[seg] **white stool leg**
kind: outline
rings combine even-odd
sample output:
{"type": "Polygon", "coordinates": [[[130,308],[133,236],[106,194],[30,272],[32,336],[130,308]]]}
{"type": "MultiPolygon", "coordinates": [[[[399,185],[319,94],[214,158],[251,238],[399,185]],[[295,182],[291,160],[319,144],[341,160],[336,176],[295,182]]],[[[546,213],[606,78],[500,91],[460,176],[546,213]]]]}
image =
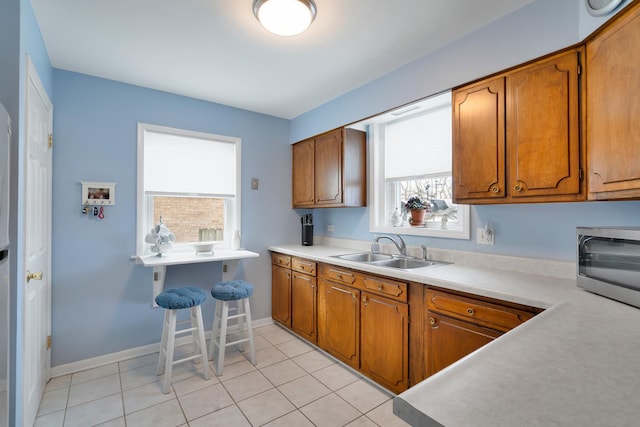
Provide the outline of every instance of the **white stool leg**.
{"type": "Polygon", "coordinates": [[[213,324],[212,329],[210,345],[208,355],[209,360],[213,360],[213,356],[215,353],[215,348],[218,338],[220,325],[220,321],[222,306],[222,300],[215,300],[216,302],[213,324]]]}
{"type": "Polygon", "coordinates": [[[228,321],[228,313],[229,309],[228,305],[228,301],[222,301],[222,310],[220,322],[220,335],[218,343],[218,355],[216,367],[216,372],[218,376],[223,376],[223,371],[224,361],[226,345],[226,340],[228,321]]]}
{"type": "Polygon", "coordinates": [[[165,366],[165,370],[163,384],[163,393],[166,394],[170,392],[171,379],[172,375],[174,353],[175,339],[176,322],[177,310],[166,310],[170,313],[169,316],[169,328],[167,340],[167,344],[165,366]]]}
{"type": "MultiPolygon", "coordinates": [[[[246,311],[244,309],[244,299],[236,301],[237,308],[238,322],[238,340],[242,340],[246,338],[245,333],[245,320],[246,314],[245,316],[246,311]]],[[[237,345],[236,346],[240,351],[245,352],[246,347],[244,341],[240,343],[239,349],[237,345]]]]}
{"type": "Polygon", "coordinates": [[[257,363],[255,348],[253,336],[252,323],[250,307],[249,298],[245,298],[242,302],[244,305],[244,310],[246,318],[247,334],[249,340],[250,360],[253,365],[256,365],[257,363]]]}
{"type": "Polygon", "coordinates": [[[204,377],[207,381],[210,377],[210,374],[208,366],[208,361],[206,349],[206,342],[205,338],[203,322],[202,317],[201,308],[202,307],[198,306],[191,309],[195,312],[196,321],[198,330],[198,346],[200,350],[201,361],[203,368],[204,377]]]}
{"type": "Polygon", "coordinates": [[[157,375],[160,375],[164,373],[166,354],[166,349],[167,339],[169,331],[169,310],[165,310],[163,324],[161,343],[159,354],[157,369],[157,375]]]}
{"type": "MultiPolygon", "coordinates": [[[[196,310],[198,306],[190,307],[190,322],[192,330],[191,334],[193,351],[192,349],[192,354],[201,354],[201,349],[199,349],[199,339],[198,330],[193,328],[197,328],[198,326],[196,314],[196,310]]],[[[200,363],[196,358],[195,363],[200,363]]]]}

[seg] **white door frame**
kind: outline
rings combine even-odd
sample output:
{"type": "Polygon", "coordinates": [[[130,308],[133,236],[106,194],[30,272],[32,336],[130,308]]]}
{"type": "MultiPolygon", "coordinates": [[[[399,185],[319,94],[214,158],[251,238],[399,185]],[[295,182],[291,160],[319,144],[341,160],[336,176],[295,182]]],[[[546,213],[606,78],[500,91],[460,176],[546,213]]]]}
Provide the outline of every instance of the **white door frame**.
{"type": "MultiPolygon", "coordinates": [[[[22,237],[24,244],[24,271],[20,272],[16,282],[25,290],[22,303],[23,310],[22,327],[23,336],[21,357],[23,367],[27,367],[26,361],[28,356],[26,348],[26,327],[29,316],[33,317],[34,313],[29,313],[26,292],[28,261],[28,252],[29,246],[27,228],[27,202],[29,196],[26,192],[29,155],[29,139],[31,130],[30,115],[31,109],[29,98],[33,90],[41,98],[48,112],[46,135],[52,135],[53,106],[42,84],[31,58],[27,54],[26,59],[25,124],[25,152],[22,176],[25,187],[23,218],[24,225],[22,232],[22,237]]],[[[46,238],[46,260],[44,260],[43,277],[45,289],[44,313],[35,313],[44,316],[45,328],[45,336],[50,336],[51,332],[51,210],[52,155],[49,149],[48,162],[48,190],[44,202],[44,212],[47,216],[46,238]]],[[[32,402],[32,406],[28,406],[28,388],[24,381],[29,372],[23,371],[22,379],[23,383],[23,421],[28,424],[33,422],[37,413],[39,404],[44,390],[44,385],[51,377],[51,350],[47,347],[42,376],[37,378],[40,396],[32,402]]],[[[46,342],[42,342],[41,346],[46,346],[46,342]]]]}

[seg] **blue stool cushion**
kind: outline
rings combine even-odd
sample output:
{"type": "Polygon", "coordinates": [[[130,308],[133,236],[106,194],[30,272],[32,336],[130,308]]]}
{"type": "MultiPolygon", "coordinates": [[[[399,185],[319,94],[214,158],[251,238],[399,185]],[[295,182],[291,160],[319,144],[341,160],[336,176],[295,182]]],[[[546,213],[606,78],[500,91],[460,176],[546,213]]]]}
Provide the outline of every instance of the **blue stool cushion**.
{"type": "Polygon", "coordinates": [[[168,289],[164,291],[157,296],[155,300],[158,305],[166,309],[179,309],[195,307],[203,303],[206,299],[206,293],[201,289],[196,287],[189,286],[185,287],[168,289]]]}
{"type": "Polygon", "coordinates": [[[238,300],[246,298],[252,295],[254,289],[251,284],[243,280],[233,280],[231,281],[223,281],[216,284],[211,290],[211,294],[215,299],[227,301],[238,300]]]}

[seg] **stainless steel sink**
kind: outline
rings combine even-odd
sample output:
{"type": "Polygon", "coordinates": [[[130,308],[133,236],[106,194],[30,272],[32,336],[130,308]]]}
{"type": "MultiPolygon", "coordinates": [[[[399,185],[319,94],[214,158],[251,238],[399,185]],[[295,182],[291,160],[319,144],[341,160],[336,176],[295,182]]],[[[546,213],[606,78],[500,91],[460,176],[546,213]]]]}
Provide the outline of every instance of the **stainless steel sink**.
{"type": "Polygon", "coordinates": [[[335,255],[333,257],[349,261],[364,263],[377,266],[407,270],[426,267],[432,267],[449,264],[449,263],[406,257],[398,257],[387,254],[366,252],[362,253],[335,255]]]}
{"type": "Polygon", "coordinates": [[[432,267],[442,265],[446,265],[447,263],[428,260],[408,258],[396,258],[394,259],[386,260],[372,263],[372,264],[380,266],[395,268],[400,269],[413,269],[427,267],[432,267]]]}
{"type": "Polygon", "coordinates": [[[392,256],[387,254],[374,253],[368,252],[364,252],[366,253],[361,253],[338,255],[333,256],[336,258],[357,262],[371,263],[376,261],[389,260],[393,260],[392,256]]]}

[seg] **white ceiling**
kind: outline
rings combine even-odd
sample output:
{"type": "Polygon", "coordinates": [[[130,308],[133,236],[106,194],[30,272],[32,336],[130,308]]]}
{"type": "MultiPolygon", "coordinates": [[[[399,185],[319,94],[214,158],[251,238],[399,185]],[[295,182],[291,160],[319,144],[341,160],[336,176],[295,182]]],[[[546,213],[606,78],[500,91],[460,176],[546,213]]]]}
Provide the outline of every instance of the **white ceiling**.
{"type": "Polygon", "coordinates": [[[31,0],[53,67],[169,92],[289,119],[308,111],[435,50],[533,1],[533,0],[317,0],[318,14],[310,29],[298,36],[283,37],[270,34],[260,26],[252,12],[252,0],[31,0]]]}

